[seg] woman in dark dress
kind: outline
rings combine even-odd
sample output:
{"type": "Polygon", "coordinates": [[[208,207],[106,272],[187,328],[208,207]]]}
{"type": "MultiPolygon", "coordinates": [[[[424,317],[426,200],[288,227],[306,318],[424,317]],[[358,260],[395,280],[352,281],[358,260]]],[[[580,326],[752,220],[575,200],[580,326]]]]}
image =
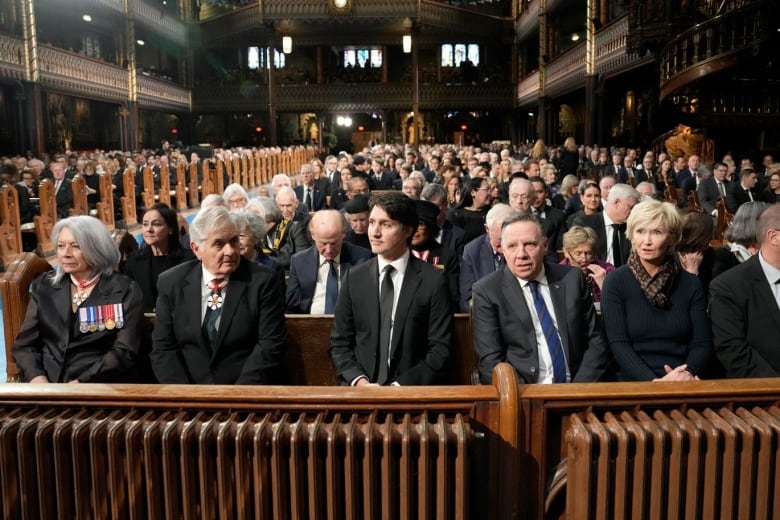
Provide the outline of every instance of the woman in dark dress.
{"type": "Polygon", "coordinates": [[[179,228],[176,212],[164,203],[157,203],[147,209],[142,218],[143,240],[144,244],[139,250],[128,257],[124,267],[124,272],[140,286],[143,293],[143,304],[144,312],[153,312],[155,307],[157,295],[157,279],[161,273],[183,262],[194,259],[193,252],[181,246],[179,239],[179,228]]]}
{"type": "Polygon", "coordinates": [[[121,256],[104,224],[94,217],[78,216],[61,220],[53,228],[52,237],[56,247],[57,268],[41,275],[32,282],[26,316],[12,349],[22,381],[38,383],[138,382],[137,363],[142,333],[142,296],[138,285],[124,275],[114,272],[121,256]]]}
{"type": "Polygon", "coordinates": [[[449,211],[447,218],[455,225],[459,226],[465,230],[464,242],[466,243],[485,233],[485,217],[491,206],[491,187],[487,179],[482,177],[474,177],[467,180],[462,188],[460,202],[458,206],[449,211]]]}

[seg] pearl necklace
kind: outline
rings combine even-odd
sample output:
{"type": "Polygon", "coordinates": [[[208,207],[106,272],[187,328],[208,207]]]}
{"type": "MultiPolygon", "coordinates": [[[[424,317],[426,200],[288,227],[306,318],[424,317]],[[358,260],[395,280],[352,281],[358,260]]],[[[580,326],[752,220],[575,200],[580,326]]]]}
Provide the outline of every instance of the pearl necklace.
{"type": "Polygon", "coordinates": [[[76,292],[72,297],[72,301],[75,306],[79,306],[86,300],[89,295],[86,290],[95,284],[100,278],[100,274],[91,279],[86,281],[81,281],[76,278],[72,275],[70,275],[71,282],[77,287],[76,292]]]}

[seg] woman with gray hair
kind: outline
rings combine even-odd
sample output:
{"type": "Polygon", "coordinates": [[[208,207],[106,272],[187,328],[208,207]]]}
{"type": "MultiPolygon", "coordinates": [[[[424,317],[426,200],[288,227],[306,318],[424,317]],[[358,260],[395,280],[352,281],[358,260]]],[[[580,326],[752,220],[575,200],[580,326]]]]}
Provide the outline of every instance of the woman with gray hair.
{"type": "Polygon", "coordinates": [[[262,246],[266,236],[266,227],[263,218],[247,208],[232,212],[232,217],[238,228],[239,232],[239,242],[240,252],[243,257],[249,260],[265,266],[278,274],[283,282],[284,280],[284,269],[277,260],[264,252],[262,246]]]}
{"type": "Polygon", "coordinates": [[[232,211],[246,207],[249,200],[249,196],[245,190],[240,184],[232,183],[225,188],[222,196],[228,209],[232,211]]]}
{"type": "Polygon", "coordinates": [[[745,203],[739,207],[730,226],[726,231],[725,236],[730,250],[741,264],[759,251],[759,245],[756,233],[756,222],[763,211],[771,205],[765,202],[754,201],[745,203]]]}
{"type": "Polygon", "coordinates": [[[142,329],[142,295],[139,286],[127,277],[114,271],[120,259],[120,254],[107,229],[99,220],[88,216],[78,216],[61,220],[55,225],[52,235],[56,248],[57,266],[53,272],[44,273],[32,283],[26,316],[12,349],[22,381],[35,383],[64,382],[133,382],[137,380],[136,368],[142,329]]]}

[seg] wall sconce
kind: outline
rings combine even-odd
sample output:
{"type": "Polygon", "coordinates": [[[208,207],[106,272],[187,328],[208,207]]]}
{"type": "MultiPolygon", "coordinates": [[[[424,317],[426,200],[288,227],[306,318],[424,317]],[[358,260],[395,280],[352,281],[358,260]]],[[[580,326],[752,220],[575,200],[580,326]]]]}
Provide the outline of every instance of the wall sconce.
{"type": "Polygon", "coordinates": [[[288,36],[283,36],[282,41],[282,49],[284,54],[289,54],[292,52],[293,42],[292,37],[288,36]]]}
{"type": "Polygon", "coordinates": [[[402,40],[403,52],[406,53],[411,53],[412,49],[412,36],[410,35],[403,35],[402,40]]]}

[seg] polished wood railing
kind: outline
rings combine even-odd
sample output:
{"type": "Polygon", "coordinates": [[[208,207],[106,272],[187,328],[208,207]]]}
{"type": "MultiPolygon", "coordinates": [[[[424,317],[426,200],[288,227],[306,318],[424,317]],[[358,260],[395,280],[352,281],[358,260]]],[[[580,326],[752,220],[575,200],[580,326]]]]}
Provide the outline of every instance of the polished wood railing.
{"type": "Polygon", "coordinates": [[[138,96],[139,102],[145,106],[150,106],[164,109],[185,110],[189,108],[190,104],[190,90],[173,83],[139,74],[137,77],[138,96]]]}
{"type": "Polygon", "coordinates": [[[19,80],[23,79],[25,71],[24,56],[24,45],[23,40],[19,38],[15,38],[5,34],[0,34],[0,76],[10,79],[19,80]]]}
{"type": "Polygon", "coordinates": [[[128,74],[125,68],[48,45],[42,43],[38,48],[39,66],[42,85],[64,91],[90,97],[94,96],[122,101],[127,100],[128,96],[128,74]]]}

